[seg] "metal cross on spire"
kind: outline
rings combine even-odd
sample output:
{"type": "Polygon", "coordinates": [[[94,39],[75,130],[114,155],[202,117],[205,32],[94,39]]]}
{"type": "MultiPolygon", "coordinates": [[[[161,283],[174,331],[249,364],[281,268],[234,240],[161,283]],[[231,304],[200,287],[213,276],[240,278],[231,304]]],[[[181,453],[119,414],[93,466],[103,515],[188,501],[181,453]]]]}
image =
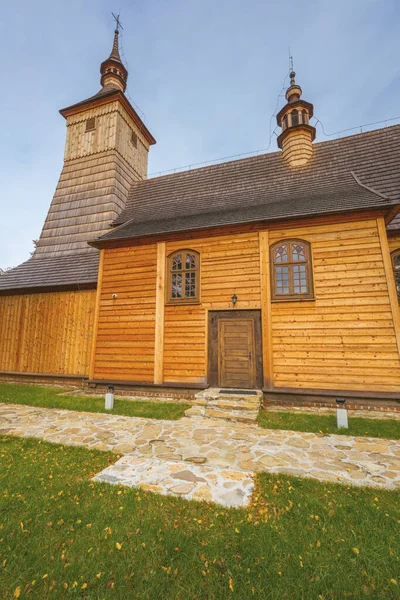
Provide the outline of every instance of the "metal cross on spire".
{"type": "Polygon", "coordinates": [[[120,32],[119,31],[121,28],[123,31],[123,27],[120,21],[120,14],[116,15],[112,12],[112,15],[116,23],[116,31],[120,32]]]}
{"type": "Polygon", "coordinates": [[[291,50],[289,46],[289,70],[292,71],[294,70],[293,63],[293,55],[291,54],[291,50]]]}

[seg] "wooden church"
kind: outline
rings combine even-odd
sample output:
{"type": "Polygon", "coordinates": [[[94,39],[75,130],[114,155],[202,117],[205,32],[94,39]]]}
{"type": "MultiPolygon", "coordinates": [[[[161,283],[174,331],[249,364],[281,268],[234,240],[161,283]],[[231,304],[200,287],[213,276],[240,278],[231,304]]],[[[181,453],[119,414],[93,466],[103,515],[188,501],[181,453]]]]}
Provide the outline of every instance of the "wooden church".
{"type": "Polygon", "coordinates": [[[0,379],[23,381],[82,381],[90,386],[114,384],[119,388],[148,394],[192,394],[207,387],[262,389],[268,398],[295,397],[300,402],[307,396],[333,398],[337,395],[380,400],[400,398],[400,216],[400,125],[314,144],[313,105],[303,99],[293,71],[284,106],[277,116],[280,133],[276,152],[154,178],[147,179],[148,151],[155,140],[124,94],[128,73],[120,58],[116,30],[111,54],[101,65],[101,90],[94,96],[61,110],[67,126],[64,166],[33,258],[0,277],[0,379]]]}

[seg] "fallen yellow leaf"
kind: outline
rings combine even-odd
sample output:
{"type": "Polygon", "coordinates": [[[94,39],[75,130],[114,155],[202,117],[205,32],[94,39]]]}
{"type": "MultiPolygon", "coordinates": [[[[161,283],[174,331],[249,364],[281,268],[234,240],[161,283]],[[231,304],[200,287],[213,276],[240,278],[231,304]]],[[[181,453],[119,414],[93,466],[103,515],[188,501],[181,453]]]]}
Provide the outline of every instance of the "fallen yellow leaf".
{"type": "Polygon", "coordinates": [[[360,552],[358,548],[353,548],[352,550],[354,554],[359,555],[360,552]]]}
{"type": "Polygon", "coordinates": [[[21,591],[21,587],[19,586],[15,589],[14,594],[14,598],[19,598],[20,596],[21,591]]]}
{"type": "Polygon", "coordinates": [[[116,544],[116,548],[119,550],[121,550],[122,546],[122,543],[121,545],[118,541],[116,544]]]}

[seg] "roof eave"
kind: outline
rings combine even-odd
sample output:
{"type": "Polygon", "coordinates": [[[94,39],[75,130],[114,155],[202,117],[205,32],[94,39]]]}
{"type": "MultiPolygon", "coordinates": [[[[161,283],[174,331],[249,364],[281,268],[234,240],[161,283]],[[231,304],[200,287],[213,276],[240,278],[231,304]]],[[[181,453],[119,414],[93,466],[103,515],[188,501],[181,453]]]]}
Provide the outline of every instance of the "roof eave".
{"type": "MultiPolygon", "coordinates": [[[[376,213],[377,216],[385,216],[393,210],[393,205],[400,211],[400,203],[392,202],[385,206],[381,204],[363,207],[352,208],[348,210],[340,210],[324,211],[289,217],[283,216],[238,221],[230,223],[211,225],[209,227],[201,226],[193,227],[185,229],[178,229],[174,231],[159,231],[152,233],[147,233],[126,237],[107,239],[100,238],[88,242],[89,245],[100,250],[110,247],[127,245],[134,240],[146,239],[163,236],[173,236],[179,234],[191,233],[197,231],[205,231],[212,230],[223,227],[238,227],[246,225],[254,225],[265,226],[279,223],[293,223],[302,220],[311,220],[315,218],[328,217],[332,217],[336,215],[353,215],[359,213],[376,213]]],[[[127,224],[120,225],[121,229],[127,224]]]]}
{"type": "Polygon", "coordinates": [[[57,285],[57,284],[50,285],[26,286],[4,288],[0,288],[0,296],[20,295],[27,294],[32,294],[53,292],[72,291],[80,291],[92,289],[96,289],[97,285],[97,279],[94,281],[90,281],[82,283],[70,283],[57,285]]]}
{"type": "Polygon", "coordinates": [[[75,114],[81,113],[83,108],[88,109],[104,105],[112,102],[118,99],[140,130],[149,144],[150,145],[154,145],[156,141],[126,97],[122,91],[117,89],[111,91],[108,93],[98,97],[99,98],[93,97],[70,106],[62,109],[58,112],[66,119],[75,114]]]}

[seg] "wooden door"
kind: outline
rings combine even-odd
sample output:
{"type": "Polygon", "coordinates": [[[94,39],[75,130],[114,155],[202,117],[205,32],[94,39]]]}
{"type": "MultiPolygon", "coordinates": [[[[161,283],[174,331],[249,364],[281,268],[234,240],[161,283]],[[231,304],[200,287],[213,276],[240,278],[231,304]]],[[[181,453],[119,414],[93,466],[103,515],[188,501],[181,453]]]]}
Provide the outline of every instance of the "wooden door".
{"type": "Polygon", "coordinates": [[[220,319],[218,323],[218,383],[221,387],[250,389],[255,387],[256,380],[254,319],[238,319],[220,319]]]}

